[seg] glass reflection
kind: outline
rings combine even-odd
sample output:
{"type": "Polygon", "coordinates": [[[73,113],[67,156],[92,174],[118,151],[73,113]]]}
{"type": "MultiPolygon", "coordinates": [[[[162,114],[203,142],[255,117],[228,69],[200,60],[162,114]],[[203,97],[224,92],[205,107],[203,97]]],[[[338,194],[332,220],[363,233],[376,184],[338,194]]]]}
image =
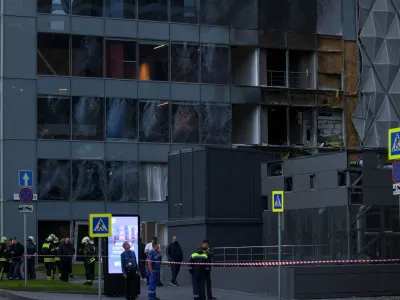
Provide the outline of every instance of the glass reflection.
{"type": "Polygon", "coordinates": [[[38,200],[70,200],[71,182],[71,168],[70,161],[66,160],[61,160],[39,159],[38,162],[38,200]]]}
{"type": "Polygon", "coordinates": [[[37,0],[37,8],[39,13],[45,13],[61,15],[65,15],[70,13],[70,0],[37,0]]]}
{"type": "Polygon", "coordinates": [[[78,140],[104,140],[104,99],[95,97],[73,97],[72,102],[72,133],[73,139],[78,140]]]}
{"type": "Polygon", "coordinates": [[[105,178],[105,165],[104,161],[86,160],[80,161],[76,160],[72,161],[73,193],[73,200],[84,200],[101,201],[105,199],[105,185],[106,187],[105,178]]]}
{"type": "Polygon", "coordinates": [[[201,74],[202,82],[204,83],[225,84],[229,84],[230,80],[229,63],[230,60],[229,55],[229,47],[224,47],[218,46],[211,44],[206,44],[201,46],[201,74]]]}
{"type": "Polygon", "coordinates": [[[132,99],[116,98],[108,98],[107,101],[107,110],[106,115],[107,121],[106,126],[107,134],[107,138],[120,139],[126,139],[137,140],[137,101],[132,99]]]}
{"type": "Polygon", "coordinates": [[[103,77],[103,51],[102,38],[98,37],[90,36],[84,36],[72,35],[72,76],[93,77],[103,77]]]}
{"type": "Polygon", "coordinates": [[[231,144],[231,139],[232,129],[231,125],[232,115],[232,110],[230,105],[216,104],[210,104],[206,103],[201,105],[202,141],[203,144],[231,144]]]}
{"type": "Polygon", "coordinates": [[[145,102],[140,102],[140,126],[139,124],[140,140],[142,142],[156,142],[165,143],[169,141],[169,102],[151,101],[147,101],[145,102]]]}
{"type": "Polygon", "coordinates": [[[200,106],[192,103],[184,103],[180,104],[172,104],[172,135],[171,139],[173,143],[199,143],[199,110],[200,106]]]}

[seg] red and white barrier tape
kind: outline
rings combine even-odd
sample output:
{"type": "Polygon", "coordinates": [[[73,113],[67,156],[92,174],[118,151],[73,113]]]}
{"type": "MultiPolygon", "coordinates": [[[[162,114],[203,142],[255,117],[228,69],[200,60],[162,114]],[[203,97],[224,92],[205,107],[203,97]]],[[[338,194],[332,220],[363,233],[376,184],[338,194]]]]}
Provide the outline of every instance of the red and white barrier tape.
{"type": "MultiPolygon", "coordinates": [[[[164,264],[197,265],[225,266],[277,266],[281,265],[285,266],[296,265],[309,265],[332,264],[364,264],[391,263],[400,262],[400,259],[352,259],[348,260],[323,260],[301,261],[283,261],[279,262],[275,261],[253,262],[223,262],[201,263],[182,262],[166,261],[162,261],[159,263],[164,264]]],[[[36,257],[76,257],[85,258],[88,256],[84,255],[33,255],[36,257]]],[[[101,255],[102,259],[109,256],[102,256],[101,255]]],[[[25,256],[17,257],[18,258],[22,258],[25,256]]],[[[140,261],[146,261],[145,259],[140,261]]]]}

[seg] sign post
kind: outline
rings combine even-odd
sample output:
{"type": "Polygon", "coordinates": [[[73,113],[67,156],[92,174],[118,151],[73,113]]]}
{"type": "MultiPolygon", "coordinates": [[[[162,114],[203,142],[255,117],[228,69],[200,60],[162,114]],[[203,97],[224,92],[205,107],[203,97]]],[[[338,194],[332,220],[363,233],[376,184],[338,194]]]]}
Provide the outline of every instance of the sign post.
{"type": "Polygon", "coordinates": [[[110,237],[112,234],[112,214],[89,214],[89,235],[94,238],[94,237],[98,237],[98,299],[101,299],[101,270],[102,248],[101,237],[110,237]]]}
{"type": "Polygon", "coordinates": [[[28,274],[27,253],[27,218],[26,213],[29,212],[33,212],[33,205],[29,205],[33,200],[33,193],[31,189],[27,188],[22,188],[19,193],[19,198],[20,202],[24,205],[19,205],[19,212],[23,212],[23,223],[24,229],[23,227],[24,235],[24,282],[25,288],[27,288],[28,282],[28,274]]]}
{"type": "Polygon", "coordinates": [[[282,215],[284,211],[284,192],[282,191],[273,191],[272,194],[272,212],[277,213],[278,213],[278,263],[279,261],[278,270],[278,299],[281,299],[281,272],[282,250],[282,215]]]}
{"type": "Polygon", "coordinates": [[[394,161],[392,165],[392,177],[394,182],[393,187],[393,195],[399,195],[399,219],[400,217],[400,161],[396,159],[400,159],[400,128],[393,128],[388,130],[388,159],[390,160],[394,160],[394,161]]]}

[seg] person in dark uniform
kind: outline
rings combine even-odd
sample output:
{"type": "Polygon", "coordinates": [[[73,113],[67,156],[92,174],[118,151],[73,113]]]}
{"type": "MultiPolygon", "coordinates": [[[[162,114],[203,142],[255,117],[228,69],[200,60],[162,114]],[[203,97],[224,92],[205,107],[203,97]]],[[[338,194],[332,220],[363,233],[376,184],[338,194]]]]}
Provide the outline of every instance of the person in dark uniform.
{"type": "MultiPolygon", "coordinates": [[[[218,298],[213,297],[212,292],[211,273],[211,264],[208,269],[206,271],[206,283],[207,299],[210,300],[215,300],[218,298]]],[[[213,251],[211,247],[210,246],[210,241],[206,239],[202,241],[202,245],[201,248],[203,249],[204,253],[206,253],[210,262],[212,263],[213,257],[213,251]]]]}
{"type": "Polygon", "coordinates": [[[27,240],[27,271],[28,279],[36,279],[35,264],[35,260],[37,253],[37,248],[35,243],[34,242],[34,238],[31,236],[29,236],[27,240]]]}
{"type": "Polygon", "coordinates": [[[135,280],[138,275],[139,270],[138,266],[135,252],[131,250],[131,246],[128,242],[124,242],[122,247],[126,250],[121,254],[121,267],[123,275],[126,280],[126,290],[125,294],[127,300],[132,300],[137,298],[138,292],[139,291],[135,291],[135,280]]]}
{"type": "Polygon", "coordinates": [[[61,276],[61,280],[67,282],[68,282],[70,275],[72,271],[72,263],[73,257],[75,254],[75,249],[73,245],[72,245],[69,237],[67,237],[61,245],[60,243],[58,254],[60,256],[62,264],[61,270],[62,270],[61,276]]]}
{"type": "Polygon", "coordinates": [[[13,271],[12,279],[14,280],[18,277],[21,281],[23,278],[21,272],[21,268],[24,256],[24,251],[25,251],[24,247],[19,241],[17,237],[14,237],[11,245],[9,248],[11,256],[11,258],[13,266],[13,271]]]}
{"type": "Polygon", "coordinates": [[[80,254],[84,256],[84,263],[86,280],[84,284],[87,285],[92,285],[93,283],[94,278],[95,274],[95,265],[96,257],[95,259],[96,252],[95,245],[94,247],[94,242],[88,237],[84,237],[82,240],[82,247],[79,251],[80,254]]]}
{"type": "Polygon", "coordinates": [[[146,245],[143,243],[141,237],[139,240],[139,254],[138,252],[139,260],[139,270],[141,277],[143,281],[147,281],[146,276],[146,257],[144,253],[146,245]]]}
{"type": "Polygon", "coordinates": [[[209,259],[207,255],[203,249],[198,249],[190,256],[189,263],[189,271],[192,277],[193,297],[196,300],[205,300],[206,298],[205,288],[206,274],[207,270],[209,267],[208,262],[209,264],[209,259]]]}
{"type": "MultiPolygon", "coordinates": [[[[9,259],[10,257],[9,261],[8,266],[7,278],[10,280],[11,280],[14,272],[14,266],[13,264],[11,254],[9,249],[9,259]]],[[[12,243],[13,239],[11,237],[9,240],[9,244],[8,245],[10,250],[10,247],[12,243]]]]}
{"type": "Polygon", "coordinates": [[[2,237],[0,241],[0,281],[3,280],[3,274],[7,274],[9,265],[10,255],[8,247],[8,241],[7,237],[2,237]]]}
{"type": "Polygon", "coordinates": [[[54,273],[58,272],[58,276],[60,280],[61,276],[61,259],[58,255],[57,257],[58,254],[60,242],[58,238],[57,237],[53,240],[53,244],[55,248],[55,255],[56,255],[54,259],[55,260],[55,264],[54,273]]]}

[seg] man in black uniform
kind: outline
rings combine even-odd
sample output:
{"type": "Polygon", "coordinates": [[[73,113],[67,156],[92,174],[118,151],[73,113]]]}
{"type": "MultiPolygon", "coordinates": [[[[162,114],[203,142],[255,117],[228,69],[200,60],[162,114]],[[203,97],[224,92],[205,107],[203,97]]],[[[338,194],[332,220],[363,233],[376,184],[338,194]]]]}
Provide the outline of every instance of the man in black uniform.
{"type": "Polygon", "coordinates": [[[93,284],[95,269],[95,265],[96,257],[95,259],[96,251],[96,250],[94,246],[94,242],[88,237],[84,237],[82,240],[82,247],[79,251],[80,254],[84,256],[84,260],[85,272],[86,280],[84,284],[85,285],[91,285],[93,284]]]}
{"type": "Polygon", "coordinates": [[[10,255],[7,242],[8,242],[7,237],[2,237],[0,241],[0,280],[3,280],[3,274],[7,274],[9,265],[10,255]]]}
{"type": "Polygon", "coordinates": [[[196,300],[206,300],[205,286],[206,274],[208,267],[209,260],[207,255],[203,249],[199,249],[190,256],[189,263],[189,271],[192,276],[193,298],[196,300]]]}
{"type": "Polygon", "coordinates": [[[34,242],[34,238],[31,236],[29,236],[27,240],[27,271],[28,279],[36,279],[35,266],[35,260],[37,252],[36,245],[34,242]]]}

